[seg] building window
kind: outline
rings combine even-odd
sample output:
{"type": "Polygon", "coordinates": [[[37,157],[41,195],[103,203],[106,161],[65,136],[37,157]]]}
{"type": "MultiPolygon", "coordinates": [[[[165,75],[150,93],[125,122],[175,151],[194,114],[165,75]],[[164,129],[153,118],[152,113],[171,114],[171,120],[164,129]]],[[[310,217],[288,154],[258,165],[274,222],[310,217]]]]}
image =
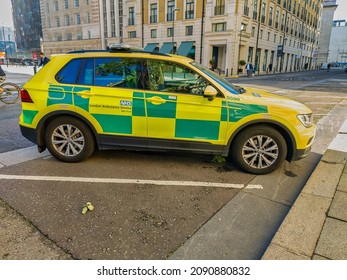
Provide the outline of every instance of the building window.
{"type": "Polygon", "coordinates": [[[128,37],[131,38],[136,38],[136,31],[129,31],[128,33],[128,37]]]}
{"type": "Polygon", "coordinates": [[[273,16],[273,7],[270,7],[269,11],[269,15],[268,24],[270,26],[272,26],[273,16]]]}
{"type": "Polygon", "coordinates": [[[87,16],[87,23],[91,23],[90,13],[88,11],[87,16]]]}
{"type": "Polygon", "coordinates": [[[225,0],[216,0],[216,6],[214,8],[214,15],[224,15],[225,11],[225,0]]]}
{"type": "Polygon", "coordinates": [[[270,32],[268,32],[267,39],[268,42],[270,39],[270,32]]]}
{"type": "Polygon", "coordinates": [[[77,33],[77,40],[82,40],[83,39],[83,35],[82,32],[78,32],[80,33],[77,33]]]}
{"type": "Polygon", "coordinates": [[[186,30],[185,35],[188,36],[192,36],[193,34],[193,26],[186,26],[186,30]]]}
{"type": "Polygon", "coordinates": [[[212,31],[215,32],[226,31],[226,22],[222,22],[224,23],[216,23],[212,24],[212,31]]]}
{"type": "Polygon", "coordinates": [[[76,24],[79,25],[81,24],[80,14],[76,14],[76,24]]]}
{"type": "Polygon", "coordinates": [[[60,27],[60,21],[59,17],[56,17],[56,27],[60,27]]]}
{"type": "Polygon", "coordinates": [[[255,27],[252,27],[251,32],[251,36],[254,37],[255,35],[255,27]]]}
{"type": "Polygon", "coordinates": [[[59,9],[58,1],[55,1],[54,4],[54,10],[56,11],[60,10],[59,9]]]}
{"type": "Polygon", "coordinates": [[[277,36],[278,35],[274,34],[274,42],[276,43],[277,36]]]}
{"type": "Polygon", "coordinates": [[[157,38],[157,29],[151,29],[151,38],[157,38]]]}
{"type": "Polygon", "coordinates": [[[150,23],[157,23],[157,15],[158,11],[157,7],[157,3],[153,3],[155,4],[151,4],[150,9],[150,23]]]}
{"type": "Polygon", "coordinates": [[[248,0],[245,0],[244,5],[244,15],[248,16],[249,15],[249,11],[248,0]]]}
{"type": "Polygon", "coordinates": [[[69,1],[67,0],[65,0],[64,4],[64,8],[67,9],[69,8],[69,1]]]}
{"type": "Polygon", "coordinates": [[[254,0],[253,7],[253,20],[257,20],[258,18],[258,12],[257,14],[258,8],[258,0],[254,0]]]}
{"type": "Polygon", "coordinates": [[[194,17],[194,0],[187,0],[186,4],[186,8],[185,17],[187,19],[193,19],[194,17]]]}
{"type": "Polygon", "coordinates": [[[128,25],[135,25],[134,9],[134,7],[129,7],[129,14],[128,25]]]}
{"type": "Polygon", "coordinates": [[[167,37],[173,37],[173,28],[171,27],[169,28],[167,28],[167,37]]]}
{"type": "Polygon", "coordinates": [[[60,34],[56,34],[56,41],[62,41],[62,35],[60,34]]]}
{"type": "Polygon", "coordinates": [[[75,1],[75,7],[79,7],[79,0],[75,0],[74,3],[75,1]]]}
{"type": "Polygon", "coordinates": [[[266,3],[262,3],[261,18],[261,23],[265,23],[266,8],[266,3]]]}
{"type": "Polygon", "coordinates": [[[277,9],[276,13],[275,24],[275,28],[278,28],[279,22],[279,12],[277,9]]]}
{"type": "Polygon", "coordinates": [[[67,33],[66,36],[66,40],[68,41],[72,40],[72,34],[71,33],[67,33]]]}
{"type": "Polygon", "coordinates": [[[92,31],[88,30],[88,39],[91,39],[91,32],[92,31]]]}
{"type": "Polygon", "coordinates": [[[174,19],[174,13],[175,5],[175,1],[168,1],[167,6],[167,21],[173,21],[174,19]]]}
{"type": "Polygon", "coordinates": [[[66,15],[65,16],[65,24],[66,26],[70,26],[70,16],[66,15]]]}
{"type": "Polygon", "coordinates": [[[262,39],[263,37],[263,30],[260,30],[260,34],[259,38],[262,39]]]}

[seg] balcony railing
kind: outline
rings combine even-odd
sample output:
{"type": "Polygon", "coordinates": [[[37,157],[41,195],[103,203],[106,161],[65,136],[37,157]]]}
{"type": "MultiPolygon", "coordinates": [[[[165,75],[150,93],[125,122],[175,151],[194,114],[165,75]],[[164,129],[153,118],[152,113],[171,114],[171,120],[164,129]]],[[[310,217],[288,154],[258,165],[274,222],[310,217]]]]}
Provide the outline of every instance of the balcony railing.
{"type": "Polygon", "coordinates": [[[185,12],[185,19],[193,19],[194,17],[194,10],[189,10],[185,12]]]}
{"type": "Polygon", "coordinates": [[[214,9],[214,15],[224,15],[225,13],[225,5],[217,5],[219,6],[215,6],[214,9]]]}
{"type": "Polygon", "coordinates": [[[158,20],[157,15],[151,15],[150,18],[150,23],[157,23],[157,18],[158,20]]]}
{"type": "Polygon", "coordinates": [[[128,22],[129,27],[131,25],[135,25],[135,18],[130,18],[129,17],[128,22]]]}

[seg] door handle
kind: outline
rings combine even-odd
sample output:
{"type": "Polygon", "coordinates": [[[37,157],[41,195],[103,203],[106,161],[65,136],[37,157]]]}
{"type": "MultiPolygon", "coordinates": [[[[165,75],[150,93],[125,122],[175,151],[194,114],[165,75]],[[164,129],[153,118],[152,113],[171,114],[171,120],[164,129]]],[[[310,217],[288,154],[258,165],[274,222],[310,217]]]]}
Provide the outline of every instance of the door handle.
{"type": "Polygon", "coordinates": [[[94,96],[94,94],[88,90],[84,90],[82,91],[76,92],[76,94],[82,97],[90,97],[94,96]]]}
{"type": "Polygon", "coordinates": [[[145,99],[149,102],[155,105],[158,105],[166,103],[166,100],[161,98],[162,97],[156,96],[154,96],[150,98],[145,99]]]}

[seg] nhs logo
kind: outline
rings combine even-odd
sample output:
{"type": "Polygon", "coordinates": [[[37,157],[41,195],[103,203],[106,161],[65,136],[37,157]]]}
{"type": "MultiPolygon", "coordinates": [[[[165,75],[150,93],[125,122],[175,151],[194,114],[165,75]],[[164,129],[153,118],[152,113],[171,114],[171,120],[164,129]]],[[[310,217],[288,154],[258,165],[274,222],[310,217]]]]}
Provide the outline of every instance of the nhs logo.
{"type": "Polygon", "coordinates": [[[132,101],[122,100],[120,102],[121,107],[122,106],[132,106],[132,101]]]}

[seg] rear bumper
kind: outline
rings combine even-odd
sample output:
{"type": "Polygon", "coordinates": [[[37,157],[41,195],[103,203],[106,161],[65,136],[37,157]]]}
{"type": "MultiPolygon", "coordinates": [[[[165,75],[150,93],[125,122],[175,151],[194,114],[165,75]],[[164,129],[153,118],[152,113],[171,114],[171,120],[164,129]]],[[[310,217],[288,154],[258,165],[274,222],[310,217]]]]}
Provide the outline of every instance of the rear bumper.
{"type": "Polygon", "coordinates": [[[21,133],[25,138],[34,143],[37,144],[38,140],[38,134],[36,130],[37,129],[30,128],[20,125],[20,129],[21,133]]]}

